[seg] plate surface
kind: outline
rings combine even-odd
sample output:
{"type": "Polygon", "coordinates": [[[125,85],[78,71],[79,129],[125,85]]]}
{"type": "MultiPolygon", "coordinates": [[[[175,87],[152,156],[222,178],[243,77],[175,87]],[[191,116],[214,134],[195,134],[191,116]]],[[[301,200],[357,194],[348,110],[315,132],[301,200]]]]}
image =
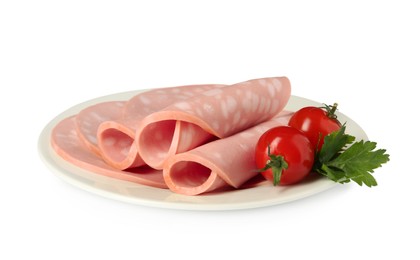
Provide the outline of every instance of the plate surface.
{"type": "MultiPolygon", "coordinates": [[[[142,91],[130,91],[97,98],[77,105],[60,114],[46,125],[39,138],[38,145],[40,156],[53,173],[68,183],[85,190],[108,198],[139,205],[164,208],[191,210],[233,210],[255,208],[276,205],[304,198],[332,188],[338,184],[321,177],[310,178],[306,181],[292,186],[274,187],[268,182],[252,188],[213,193],[196,196],[188,196],[177,194],[165,189],[160,189],[115,179],[100,175],[84,170],[65,161],[55,153],[50,144],[50,137],[53,127],[64,118],[76,114],[81,110],[91,105],[101,102],[119,100],[126,100],[142,91]]],[[[361,127],[355,122],[344,114],[337,112],[338,120],[346,123],[346,131],[358,139],[368,140],[367,136],[361,127]]],[[[300,97],[292,96],[289,101],[286,110],[295,111],[304,106],[319,106],[323,104],[300,97]]]]}

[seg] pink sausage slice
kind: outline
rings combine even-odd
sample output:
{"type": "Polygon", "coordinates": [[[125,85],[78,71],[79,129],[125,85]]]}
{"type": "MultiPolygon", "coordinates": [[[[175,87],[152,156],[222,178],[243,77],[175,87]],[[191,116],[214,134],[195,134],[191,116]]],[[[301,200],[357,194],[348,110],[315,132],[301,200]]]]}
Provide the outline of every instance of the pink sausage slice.
{"type": "Polygon", "coordinates": [[[116,120],[122,117],[123,113],[123,109],[125,105],[126,101],[111,101],[97,104],[86,108],[79,112],[76,117],[76,123],[77,131],[82,142],[93,152],[99,155],[100,153],[98,146],[97,133],[100,124],[106,121],[112,120],[116,120]]]}
{"type": "Polygon", "coordinates": [[[259,137],[267,130],[273,127],[281,125],[286,125],[292,113],[288,112],[282,112],[280,116],[272,120],[265,122],[229,137],[205,144],[187,152],[178,154],[171,157],[167,162],[163,171],[164,179],[170,190],[176,193],[187,195],[196,195],[230,186],[238,189],[243,184],[258,174],[255,166],[254,155],[255,147],[259,137]]]}
{"type": "MultiPolygon", "coordinates": [[[[115,168],[123,170],[128,168],[137,167],[145,164],[141,157],[139,156],[137,148],[133,143],[136,130],[140,121],[145,117],[150,114],[160,110],[172,104],[180,101],[189,99],[194,96],[211,89],[215,89],[224,87],[224,85],[210,84],[212,85],[194,85],[157,89],[138,94],[126,102],[120,118],[102,122],[96,130],[98,138],[98,146],[103,159],[110,165],[115,168]]],[[[166,130],[162,129],[163,133],[166,130]]]]}
{"type": "Polygon", "coordinates": [[[65,119],[56,125],[52,132],[51,139],[51,145],[58,155],[67,161],[81,168],[95,173],[114,178],[159,188],[167,188],[162,176],[162,171],[155,170],[148,167],[142,167],[130,169],[130,171],[123,171],[113,168],[103,161],[101,157],[89,150],[80,139],[76,127],[76,117],[73,116],[65,119]]]}
{"type": "Polygon", "coordinates": [[[156,169],[162,169],[165,161],[175,154],[187,151],[217,138],[224,138],[272,118],[282,111],[290,97],[291,89],[289,80],[285,77],[275,77],[251,80],[222,88],[212,89],[190,99],[176,102],[172,105],[144,118],[139,126],[135,136],[135,144],[140,155],[146,164],[156,169]]]}

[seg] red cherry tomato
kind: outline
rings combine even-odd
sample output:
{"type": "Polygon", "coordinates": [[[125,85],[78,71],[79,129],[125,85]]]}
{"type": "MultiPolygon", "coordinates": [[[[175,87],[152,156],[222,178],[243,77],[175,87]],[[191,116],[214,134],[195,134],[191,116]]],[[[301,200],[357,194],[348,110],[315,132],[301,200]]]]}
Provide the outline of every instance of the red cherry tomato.
{"type": "Polygon", "coordinates": [[[267,180],[272,181],[274,185],[287,185],[297,183],[306,177],[311,171],[314,161],[314,149],[308,138],[300,131],[294,128],[287,126],[278,126],[267,131],[259,138],[255,152],[255,158],[256,164],[261,173],[267,180]]]}
{"type": "Polygon", "coordinates": [[[301,131],[306,135],[311,142],[316,151],[320,150],[324,142],[324,137],[332,132],[339,130],[341,128],[341,124],[336,118],[334,113],[337,107],[337,103],[332,106],[325,106],[325,109],[316,107],[305,107],[297,111],[290,119],[288,125],[301,131]]]}

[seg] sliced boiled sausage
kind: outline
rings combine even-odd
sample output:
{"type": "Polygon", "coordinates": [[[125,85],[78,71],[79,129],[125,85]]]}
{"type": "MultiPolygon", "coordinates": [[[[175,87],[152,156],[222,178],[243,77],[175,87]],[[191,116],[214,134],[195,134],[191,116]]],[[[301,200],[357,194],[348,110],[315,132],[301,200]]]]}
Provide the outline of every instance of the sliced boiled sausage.
{"type": "Polygon", "coordinates": [[[107,121],[117,120],[121,118],[123,114],[124,107],[126,103],[125,101],[111,101],[109,102],[105,102],[93,105],[84,109],[77,114],[75,120],[77,132],[82,142],[93,152],[99,155],[100,153],[98,146],[97,133],[100,124],[107,121]]]}
{"type": "Polygon", "coordinates": [[[51,136],[51,145],[57,154],[67,161],[85,170],[113,178],[137,183],[158,188],[167,188],[162,176],[162,171],[155,170],[148,167],[143,167],[130,169],[130,171],[121,171],[109,165],[99,156],[90,150],[78,136],[76,124],[76,117],[74,116],[63,120],[54,127],[51,136]]]}
{"type": "MultiPolygon", "coordinates": [[[[103,158],[109,165],[122,170],[143,165],[145,164],[141,157],[139,156],[137,148],[133,143],[136,130],[142,119],[151,114],[180,101],[186,100],[200,93],[210,90],[225,87],[222,85],[208,84],[210,85],[192,85],[168,88],[156,89],[141,93],[135,96],[126,102],[120,118],[112,120],[104,120],[95,130],[97,133],[98,147],[103,158]]],[[[162,129],[163,133],[166,130],[162,129]]]]}
{"type": "Polygon", "coordinates": [[[269,129],[281,125],[286,125],[291,115],[291,112],[282,112],[281,116],[275,118],[243,131],[229,137],[210,142],[187,152],[174,155],[169,158],[163,170],[164,178],[170,190],[185,195],[195,195],[223,188],[227,186],[238,188],[247,181],[259,174],[255,166],[254,153],[259,136],[269,129]]]}
{"type": "Polygon", "coordinates": [[[65,160],[85,170],[114,178],[159,188],[169,188],[178,194],[195,195],[225,188],[229,189],[242,187],[257,175],[253,161],[254,149],[259,136],[269,128],[286,123],[290,115],[283,110],[291,94],[290,82],[285,76],[250,80],[232,85],[194,85],[151,90],[137,95],[126,101],[115,101],[99,103],[82,110],[78,114],[63,120],[54,127],[51,136],[51,144],[56,153],[65,160]]]}
{"type": "Polygon", "coordinates": [[[270,119],[282,111],[290,97],[291,89],[289,80],[285,77],[276,77],[272,78],[256,79],[220,88],[214,88],[187,100],[179,101],[163,109],[144,118],[138,127],[135,137],[135,144],[140,155],[146,164],[156,169],[162,169],[165,161],[175,154],[187,151],[217,138],[224,138],[270,119]]]}

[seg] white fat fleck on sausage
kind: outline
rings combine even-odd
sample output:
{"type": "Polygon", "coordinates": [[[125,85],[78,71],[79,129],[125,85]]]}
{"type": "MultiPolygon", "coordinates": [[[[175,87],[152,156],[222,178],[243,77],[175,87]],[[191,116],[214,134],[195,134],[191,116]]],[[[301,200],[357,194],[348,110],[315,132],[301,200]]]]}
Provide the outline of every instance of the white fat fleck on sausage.
{"type": "Polygon", "coordinates": [[[229,113],[233,113],[235,110],[237,106],[237,101],[232,96],[228,96],[226,102],[227,109],[229,113]]]}
{"type": "Polygon", "coordinates": [[[212,105],[207,103],[206,102],[203,106],[203,108],[206,112],[210,114],[214,113],[214,109],[212,105]]]}
{"type": "Polygon", "coordinates": [[[252,99],[253,93],[252,92],[248,90],[247,92],[246,90],[245,99],[249,101],[252,99]]]}
{"type": "Polygon", "coordinates": [[[183,100],[189,98],[185,95],[181,94],[178,94],[172,97],[175,99],[178,100],[183,100]]]}
{"type": "Polygon", "coordinates": [[[262,79],[258,80],[258,83],[263,86],[265,86],[267,82],[266,81],[265,79],[262,79]]]}
{"type": "Polygon", "coordinates": [[[242,98],[242,107],[245,113],[248,113],[250,109],[250,103],[249,101],[251,100],[247,100],[245,97],[243,100],[242,98]]]}
{"type": "Polygon", "coordinates": [[[130,147],[132,143],[133,142],[129,139],[127,138],[125,139],[119,140],[118,142],[118,146],[121,147],[130,147]]]}
{"type": "Polygon", "coordinates": [[[188,97],[191,97],[195,95],[195,92],[194,94],[191,90],[190,92],[183,92],[184,95],[188,97]]]}
{"type": "Polygon", "coordinates": [[[69,134],[57,134],[56,137],[59,137],[63,143],[68,145],[71,146],[76,146],[76,148],[79,144],[79,139],[77,131],[74,129],[72,129],[72,130],[67,133],[69,134]]]}
{"type": "Polygon", "coordinates": [[[245,112],[248,113],[256,110],[256,106],[254,106],[254,102],[257,103],[259,102],[258,97],[258,96],[250,91],[246,91],[245,93],[245,97],[242,100],[242,106],[245,112]]]}
{"type": "Polygon", "coordinates": [[[174,105],[174,106],[182,110],[190,110],[191,108],[190,104],[186,102],[179,102],[174,105]]]}
{"type": "Polygon", "coordinates": [[[194,90],[196,93],[201,93],[202,91],[203,90],[198,88],[194,90]]]}
{"type": "Polygon", "coordinates": [[[55,134],[55,137],[58,139],[67,139],[70,137],[66,134],[60,133],[56,133],[58,134],[55,134]]]}
{"type": "Polygon", "coordinates": [[[214,96],[218,94],[221,94],[223,91],[221,89],[217,88],[216,89],[212,89],[207,91],[203,93],[203,95],[210,96],[214,96]]]}
{"type": "Polygon", "coordinates": [[[150,99],[147,98],[147,97],[140,95],[140,98],[139,96],[141,103],[142,103],[146,105],[149,105],[151,103],[150,99]]]}
{"type": "Polygon", "coordinates": [[[125,146],[127,147],[123,147],[120,151],[122,155],[127,156],[128,156],[130,148],[130,146],[125,146]]]}
{"type": "Polygon", "coordinates": [[[104,141],[104,145],[108,146],[112,146],[116,143],[116,139],[113,137],[107,137],[109,138],[105,138],[104,141]]]}
{"type": "Polygon", "coordinates": [[[70,136],[74,138],[78,138],[78,134],[76,130],[74,129],[72,129],[69,134],[70,134],[70,136]]]}
{"type": "Polygon", "coordinates": [[[83,120],[85,121],[82,121],[82,129],[85,131],[90,131],[90,130],[92,127],[91,121],[87,120],[83,120]]]}
{"type": "Polygon", "coordinates": [[[262,97],[259,102],[258,110],[257,112],[258,114],[262,114],[263,112],[267,101],[266,100],[264,97],[262,97]]]}
{"type": "Polygon", "coordinates": [[[95,135],[87,134],[86,137],[87,138],[89,142],[93,143],[97,143],[97,137],[95,135]]]}
{"type": "Polygon", "coordinates": [[[267,127],[256,126],[255,128],[254,128],[257,133],[259,134],[263,134],[267,129],[267,127]]]}
{"type": "Polygon", "coordinates": [[[275,97],[276,93],[276,86],[275,88],[274,84],[268,84],[268,86],[267,86],[270,97],[275,97]]]}
{"type": "Polygon", "coordinates": [[[104,120],[104,116],[96,112],[91,112],[89,115],[89,116],[98,121],[102,121],[104,120]]]}
{"type": "Polygon", "coordinates": [[[237,125],[241,117],[241,113],[242,112],[238,111],[234,114],[233,121],[233,125],[237,125]]]}
{"type": "Polygon", "coordinates": [[[214,157],[218,159],[222,159],[222,155],[218,152],[214,152],[212,153],[213,157],[214,157]]]}
{"type": "Polygon", "coordinates": [[[248,145],[241,143],[240,142],[239,147],[243,150],[241,151],[245,151],[244,152],[249,150],[253,148],[248,145]]]}
{"type": "Polygon", "coordinates": [[[234,112],[236,110],[237,106],[237,101],[232,96],[228,96],[226,99],[221,101],[221,104],[222,112],[225,118],[228,118],[230,114],[234,112]]]}
{"type": "Polygon", "coordinates": [[[279,89],[282,85],[281,81],[279,79],[275,78],[274,77],[273,82],[274,86],[279,89]]]}
{"type": "Polygon", "coordinates": [[[254,137],[254,134],[249,132],[243,131],[245,132],[241,132],[239,135],[244,138],[250,138],[254,137]]]}

